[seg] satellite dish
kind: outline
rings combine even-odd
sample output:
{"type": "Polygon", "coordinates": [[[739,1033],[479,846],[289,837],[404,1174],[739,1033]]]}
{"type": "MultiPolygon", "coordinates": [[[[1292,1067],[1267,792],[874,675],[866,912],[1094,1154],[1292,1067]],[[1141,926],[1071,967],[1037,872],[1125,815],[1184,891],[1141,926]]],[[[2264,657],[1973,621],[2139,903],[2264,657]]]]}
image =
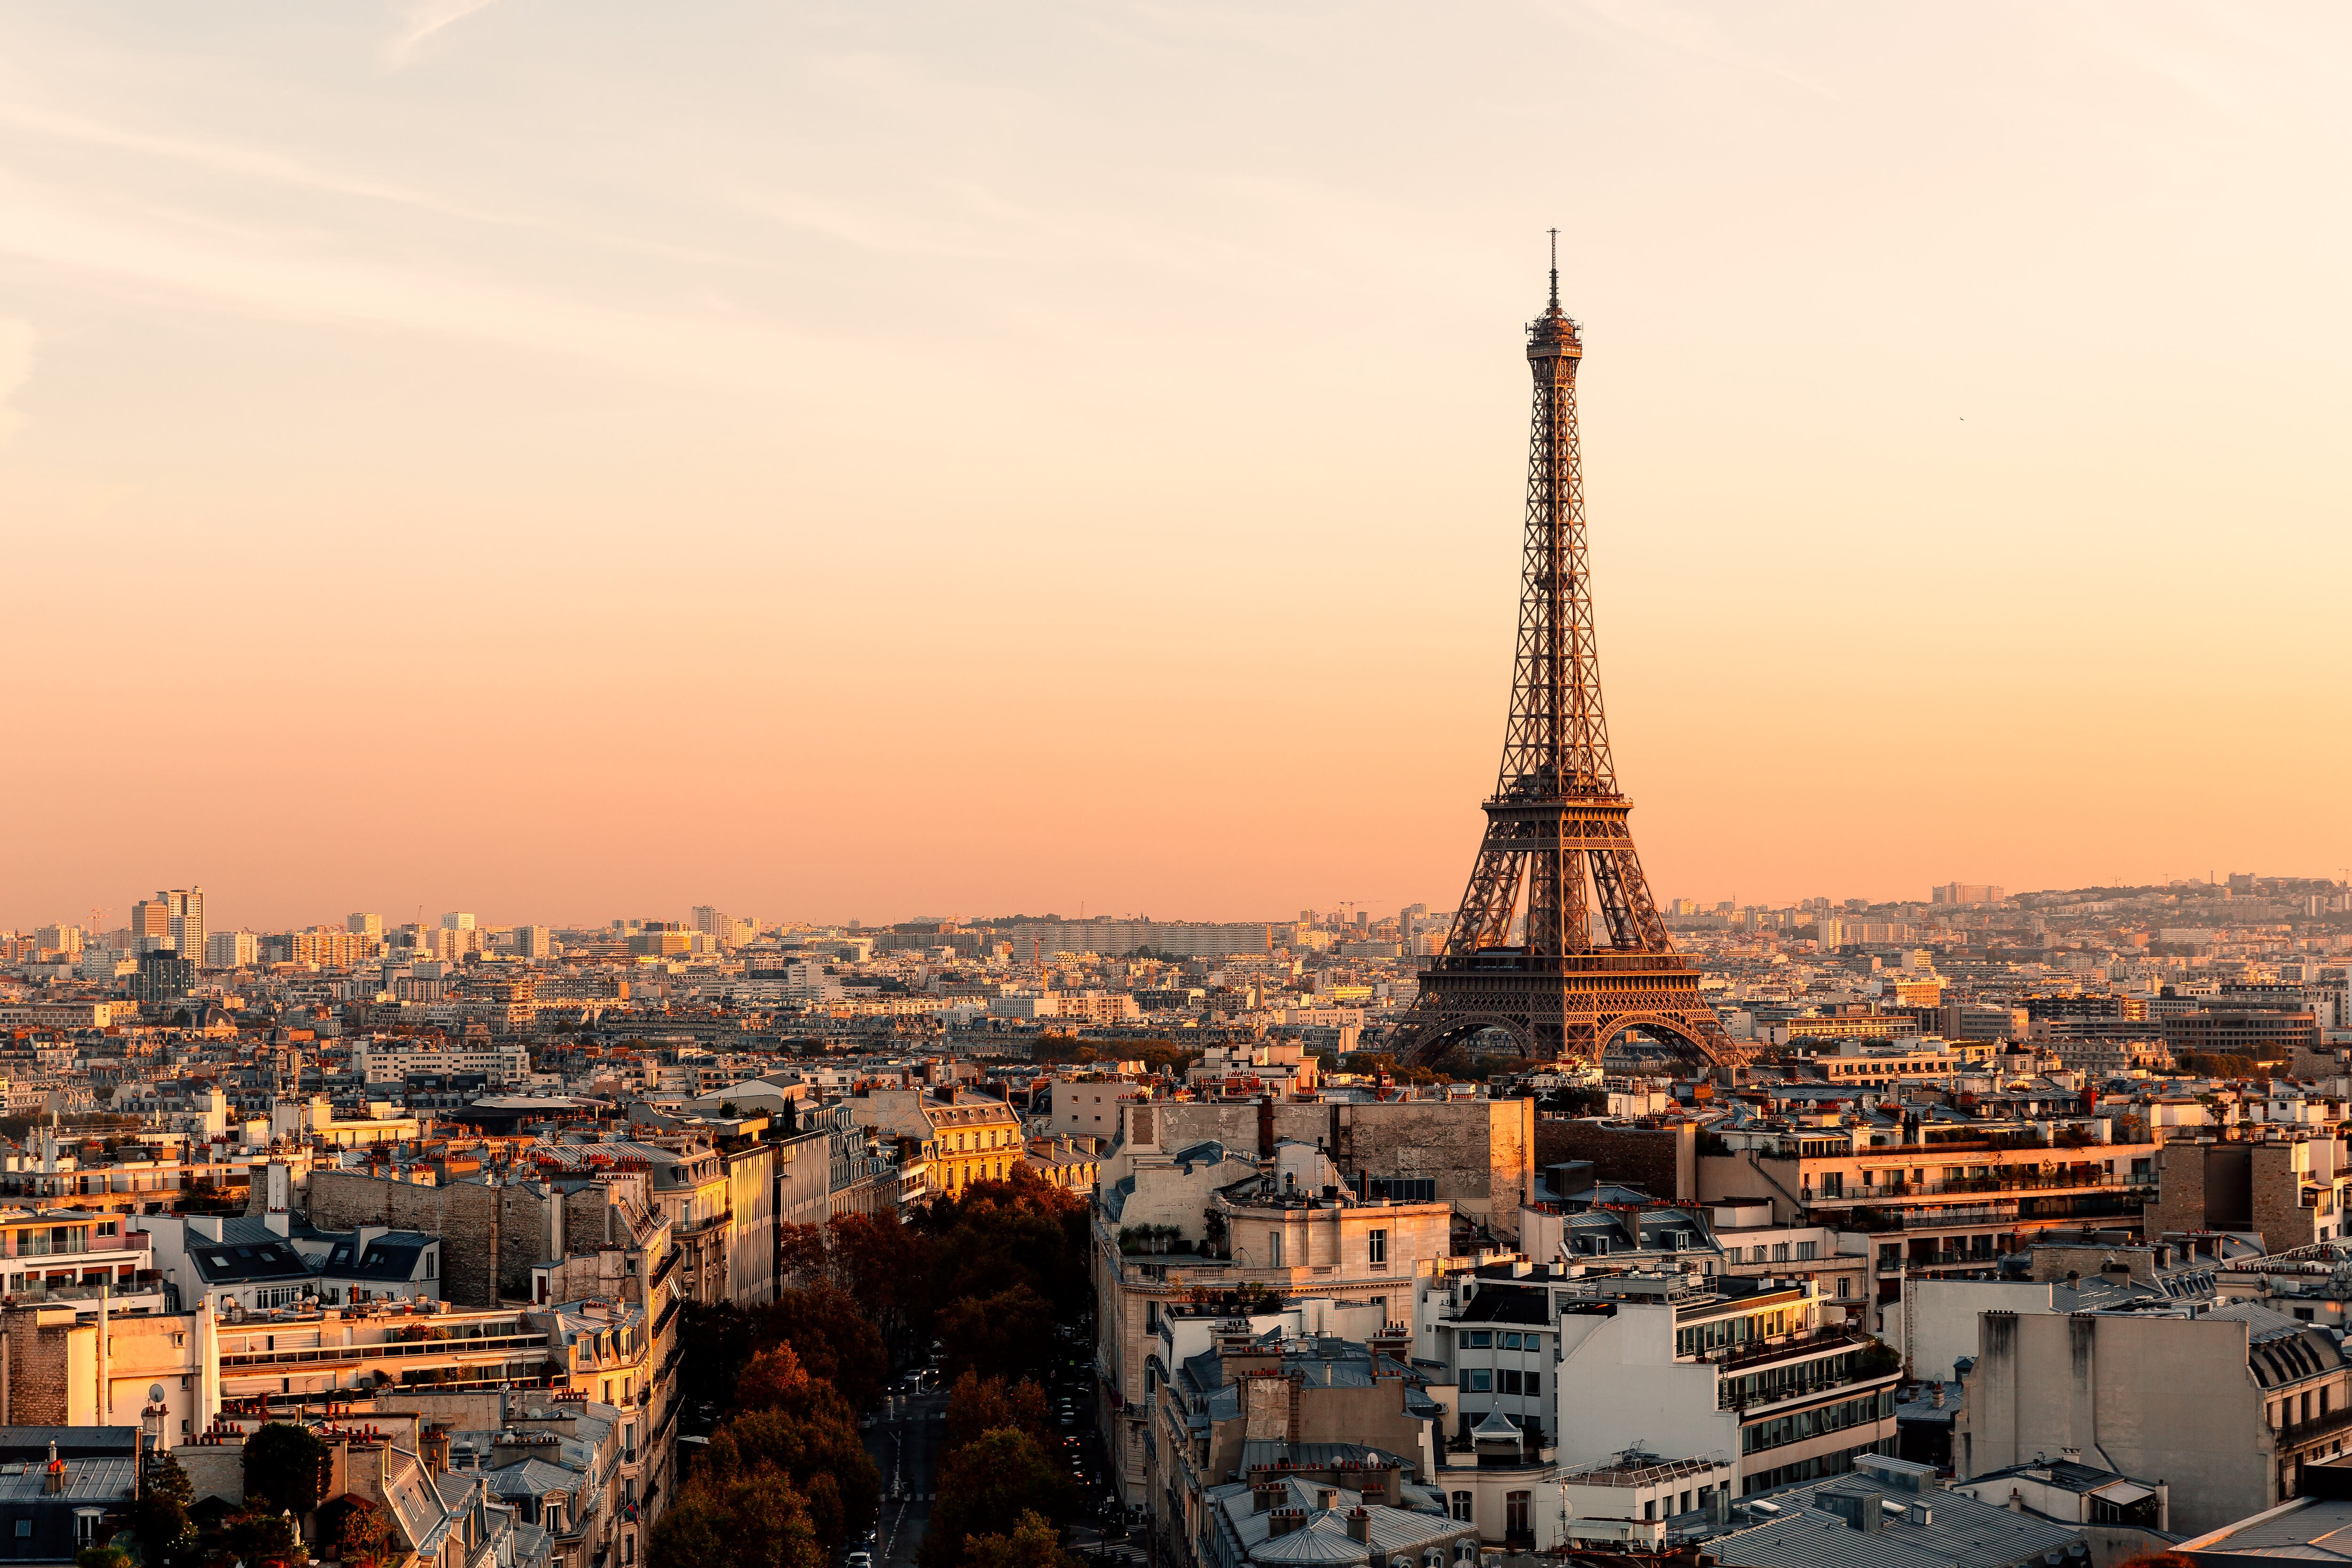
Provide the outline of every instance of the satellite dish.
{"type": "Polygon", "coordinates": [[[165,1390],[163,1384],[159,1383],[151,1385],[149,1393],[150,1403],[160,1404],[164,1403],[166,1396],[165,1390]]]}

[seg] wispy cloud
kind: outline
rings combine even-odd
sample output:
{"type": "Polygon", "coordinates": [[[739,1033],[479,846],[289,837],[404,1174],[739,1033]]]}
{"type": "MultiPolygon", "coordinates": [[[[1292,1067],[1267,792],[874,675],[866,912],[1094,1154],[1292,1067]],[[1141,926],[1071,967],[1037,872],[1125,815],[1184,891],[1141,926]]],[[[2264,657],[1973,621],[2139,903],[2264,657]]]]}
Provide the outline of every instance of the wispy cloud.
{"type": "Polygon", "coordinates": [[[0,252],[73,274],[173,289],[215,305],[281,319],[341,321],[383,328],[421,330],[625,366],[635,371],[767,384],[787,382],[809,353],[807,342],[761,324],[615,309],[569,300],[554,293],[480,281],[457,273],[368,260],[299,254],[282,246],[150,223],[126,226],[77,214],[37,187],[0,180],[0,252]]]}
{"type": "Polygon", "coordinates": [[[412,62],[424,44],[454,25],[493,4],[495,0],[415,0],[401,8],[403,30],[386,47],[386,62],[395,70],[412,62]]]}
{"type": "Polygon", "coordinates": [[[0,320],[0,443],[5,443],[21,425],[23,415],[10,405],[9,399],[28,382],[33,369],[37,334],[30,323],[20,320],[0,320]]]}
{"type": "Polygon", "coordinates": [[[216,140],[164,133],[67,114],[22,100],[0,103],[0,125],[11,125],[46,137],[149,156],[215,174],[394,205],[477,223],[510,226],[520,221],[511,216],[451,203],[410,186],[357,177],[269,149],[216,140]]]}
{"type": "Polygon", "coordinates": [[[1659,47],[1733,69],[1774,78],[1821,97],[1833,100],[1838,96],[1822,82],[1794,70],[1781,61],[1741,47],[1710,19],[1685,9],[1624,0],[1581,0],[1584,11],[1623,31],[1659,47]]]}

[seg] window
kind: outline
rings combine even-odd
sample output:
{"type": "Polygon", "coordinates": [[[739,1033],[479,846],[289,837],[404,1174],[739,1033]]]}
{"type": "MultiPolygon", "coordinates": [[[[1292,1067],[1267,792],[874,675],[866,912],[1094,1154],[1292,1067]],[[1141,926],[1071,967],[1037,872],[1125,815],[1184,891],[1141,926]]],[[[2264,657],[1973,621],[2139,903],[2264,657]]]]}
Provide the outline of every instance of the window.
{"type": "Polygon", "coordinates": [[[1810,1241],[1796,1243],[1795,1258],[1801,1261],[1815,1260],[1817,1243],[1810,1241]]]}
{"type": "Polygon", "coordinates": [[[1464,1333],[1463,1343],[1466,1348],[1491,1348],[1492,1335],[1491,1331],[1470,1331],[1464,1333]]]}
{"type": "Polygon", "coordinates": [[[1492,1371],[1486,1369],[1470,1369],[1464,1373],[1465,1392],[1485,1393],[1491,1392],[1492,1371]]]}
{"type": "Polygon", "coordinates": [[[1526,1395],[1531,1398],[1540,1396],[1540,1376],[1538,1373],[1530,1372],[1524,1374],[1526,1395]]]}
{"type": "Polygon", "coordinates": [[[1451,1494],[1451,1516],[1454,1520],[1466,1522],[1472,1521],[1474,1494],[1468,1491],[1455,1491],[1451,1494]]]}
{"type": "Polygon", "coordinates": [[[1277,1229],[1268,1231],[1268,1266],[1276,1268],[1283,1267],[1283,1233],[1277,1229]]]}
{"type": "Polygon", "coordinates": [[[1772,1249],[1772,1262],[1786,1262],[1790,1260],[1790,1244],[1782,1242],[1774,1244],[1772,1249]]]}
{"type": "Polygon", "coordinates": [[[1520,1373],[1515,1370],[1504,1369],[1499,1372],[1500,1384],[1498,1392],[1510,1395],[1517,1395],[1520,1394],[1520,1373]]]}
{"type": "Polygon", "coordinates": [[[1515,1350],[1521,1349],[1521,1336],[1516,1332],[1506,1332],[1501,1335],[1501,1348],[1515,1350]]]}
{"type": "Polygon", "coordinates": [[[1837,1297],[1841,1300],[1850,1299],[1851,1293],[1852,1280],[1850,1277],[1842,1275],[1837,1279],[1837,1297]]]}
{"type": "Polygon", "coordinates": [[[437,1249],[427,1249],[425,1257],[425,1279],[431,1279],[437,1277],[437,1249]]]}
{"type": "Polygon", "coordinates": [[[1388,1232],[1384,1229],[1373,1229],[1368,1232],[1368,1258],[1370,1264],[1377,1266],[1386,1265],[1388,1259],[1388,1232]]]}
{"type": "Polygon", "coordinates": [[[26,1518],[20,1518],[15,1521],[14,1534],[16,1539],[28,1539],[32,1533],[32,1521],[26,1518]]]}
{"type": "Polygon", "coordinates": [[[1523,1535],[1530,1534],[1529,1513],[1530,1491],[1520,1490],[1507,1493],[1506,1500],[1506,1534],[1523,1535]]]}

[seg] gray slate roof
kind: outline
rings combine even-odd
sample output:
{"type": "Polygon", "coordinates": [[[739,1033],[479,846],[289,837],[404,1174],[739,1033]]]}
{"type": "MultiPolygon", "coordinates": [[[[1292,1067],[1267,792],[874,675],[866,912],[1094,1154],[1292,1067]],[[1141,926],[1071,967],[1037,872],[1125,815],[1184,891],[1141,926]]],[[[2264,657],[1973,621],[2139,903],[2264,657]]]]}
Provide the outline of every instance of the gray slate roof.
{"type": "MultiPolygon", "coordinates": [[[[1708,1541],[1706,1548],[1724,1568],[2007,1568],[2041,1561],[2054,1551],[2066,1562],[2069,1550],[2084,1547],[2080,1533],[2045,1520],[1940,1489],[1918,1493],[1880,1487],[1866,1472],[1856,1472],[1759,1496],[1782,1512],[1708,1541]],[[1875,1532],[1855,1529],[1842,1514],[1814,1505],[1820,1494],[1833,1491],[1867,1494],[1874,1505],[1924,1503],[1932,1514],[1931,1523],[1918,1524],[1881,1510],[1882,1526],[1875,1532]]],[[[2087,1555],[2070,1560],[2087,1568],[2087,1555]]]]}

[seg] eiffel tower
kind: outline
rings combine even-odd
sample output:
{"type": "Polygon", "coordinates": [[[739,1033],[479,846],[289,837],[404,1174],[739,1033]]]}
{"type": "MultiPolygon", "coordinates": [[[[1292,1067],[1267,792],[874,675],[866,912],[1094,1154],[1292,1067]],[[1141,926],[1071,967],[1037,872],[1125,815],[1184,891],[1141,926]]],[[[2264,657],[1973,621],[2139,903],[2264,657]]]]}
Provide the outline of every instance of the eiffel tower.
{"type": "Polygon", "coordinates": [[[1485,805],[1488,826],[1444,951],[1420,975],[1420,995],[1391,1044],[1402,1062],[1421,1062],[1490,1026],[1507,1030],[1525,1057],[1593,1060],[1618,1036],[1635,1029],[1724,1068],[1746,1058],[1699,994],[1697,967],[1674,952],[1642,870],[1607,737],[1595,648],[1574,385],[1582,353],[1580,328],[1559,307],[1555,230],[1549,307],[1528,330],[1534,396],[1521,595],[1512,698],[1497,785],[1485,805]]]}

